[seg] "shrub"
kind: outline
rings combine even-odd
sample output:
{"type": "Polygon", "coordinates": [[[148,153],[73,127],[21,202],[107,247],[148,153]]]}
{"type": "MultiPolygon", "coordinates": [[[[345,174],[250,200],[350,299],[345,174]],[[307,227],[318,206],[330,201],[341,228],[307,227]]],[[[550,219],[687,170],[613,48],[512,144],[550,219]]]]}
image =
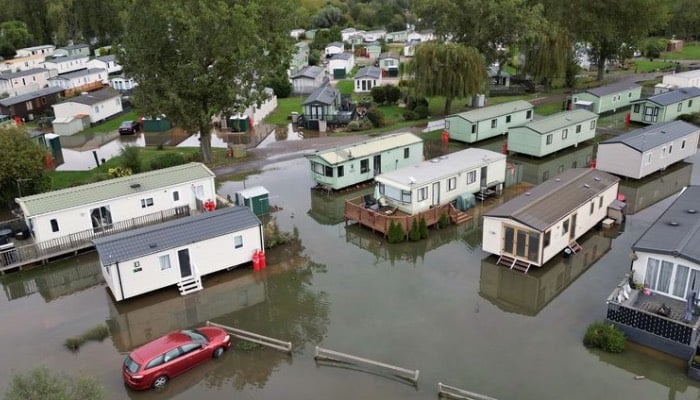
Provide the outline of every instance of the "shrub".
{"type": "Polygon", "coordinates": [[[587,347],[597,347],[611,353],[619,353],[624,351],[626,339],[623,332],[612,324],[601,322],[594,322],[588,327],[583,340],[583,344],[587,347]]]}
{"type": "Polygon", "coordinates": [[[141,164],[141,153],[139,148],[134,146],[127,146],[122,149],[121,154],[121,166],[125,169],[132,170],[130,171],[135,174],[142,171],[141,164]]]}
{"type": "Polygon", "coordinates": [[[386,103],[390,104],[394,104],[398,102],[398,101],[401,97],[401,91],[399,87],[397,86],[391,85],[387,85],[389,86],[384,86],[384,91],[385,99],[386,103]]]}
{"type": "Polygon", "coordinates": [[[367,117],[371,122],[374,127],[381,127],[385,125],[385,119],[383,111],[375,107],[371,107],[367,112],[367,117]]]}
{"type": "Polygon", "coordinates": [[[104,392],[102,387],[95,378],[82,376],[76,377],[60,374],[51,373],[48,368],[42,366],[31,370],[26,373],[20,373],[13,376],[8,389],[5,393],[4,398],[6,400],[62,399],[81,400],[99,400],[104,399],[104,392]]]}
{"type": "Polygon", "coordinates": [[[416,241],[420,240],[421,236],[420,230],[419,229],[417,220],[414,218],[412,221],[411,228],[409,232],[409,239],[412,241],[416,241]]]}
{"type": "Polygon", "coordinates": [[[444,213],[440,215],[438,222],[438,227],[441,228],[447,227],[449,224],[449,219],[447,215],[447,214],[444,213]]]}
{"type": "Polygon", "coordinates": [[[419,119],[423,119],[428,117],[429,113],[429,110],[427,105],[422,105],[422,104],[415,107],[414,111],[419,119]]]}
{"type": "Polygon", "coordinates": [[[416,108],[417,107],[422,105],[426,107],[428,107],[429,103],[425,97],[412,97],[412,96],[407,98],[406,103],[406,107],[411,110],[415,110],[416,108]]]}
{"type": "Polygon", "coordinates": [[[424,239],[428,237],[429,233],[427,225],[427,223],[424,217],[421,217],[420,221],[419,226],[420,237],[424,239]]]}
{"type": "Polygon", "coordinates": [[[120,177],[128,176],[132,175],[132,170],[121,166],[116,166],[118,167],[110,168],[108,170],[108,174],[109,178],[120,177]]]}
{"type": "Polygon", "coordinates": [[[169,152],[158,156],[150,161],[150,167],[152,170],[156,170],[175,166],[185,164],[187,161],[183,155],[179,153],[173,153],[169,152]]]}
{"type": "Polygon", "coordinates": [[[108,337],[109,337],[109,329],[106,324],[100,324],[85,332],[81,337],[85,340],[102,341],[108,337]]]}
{"type": "Polygon", "coordinates": [[[405,235],[401,224],[396,223],[392,220],[389,227],[387,234],[388,239],[389,243],[397,243],[401,242],[405,240],[405,235]]]}
{"type": "Polygon", "coordinates": [[[366,130],[371,128],[371,122],[366,120],[354,120],[349,123],[348,122],[347,129],[350,131],[359,131],[366,130]]]}
{"type": "Polygon", "coordinates": [[[418,115],[415,111],[411,110],[405,110],[403,114],[403,116],[404,120],[409,121],[411,121],[419,119],[418,116],[418,115]]]}
{"type": "Polygon", "coordinates": [[[371,89],[371,95],[374,102],[378,104],[382,104],[386,101],[386,97],[384,87],[382,86],[376,86],[371,89]]]}
{"type": "Polygon", "coordinates": [[[268,79],[265,83],[266,86],[270,87],[278,98],[285,98],[289,97],[292,91],[292,86],[285,73],[285,76],[275,76],[268,79]]]}
{"type": "Polygon", "coordinates": [[[64,345],[69,350],[74,352],[78,351],[81,346],[85,343],[85,339],[84,339],[80,336],[76,336],[78,337],[70,337],[65,340],[64,345]]]}
{"type": "Polygon", "coordinates": [[[239,340],[237,341],[236,342],[236,348],[240,350],[247,351],[251,351],[261,349],[265,348],[263,346],[257,343],[248,341],[246,340],[239,340]]]}

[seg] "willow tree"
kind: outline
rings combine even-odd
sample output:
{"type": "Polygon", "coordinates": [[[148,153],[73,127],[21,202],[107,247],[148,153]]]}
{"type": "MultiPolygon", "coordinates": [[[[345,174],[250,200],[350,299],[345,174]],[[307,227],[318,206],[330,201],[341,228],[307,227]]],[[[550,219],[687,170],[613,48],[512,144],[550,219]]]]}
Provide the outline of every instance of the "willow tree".
{"type": "Polygon", "coordinates": [[[484,58],[475,48],[453,43],[446,43],[428,42],[417,46],[413,58],[407,67],[406,72],[413,76],[416,94],[422,96],[445,96],[444,115],[449,114],[453,98],[461,98],[481,93],[485,90],[488,80],[484,58]]]}
{"type": "Polygon", "coordinates": [[[551,24],[545,24],[541,28],[524,38],[521,46],[525,61],[523,68],[524,71],[534,77],[536,81],[544,83],[546,91],[549,89],[549,85],[554,78],[563,77],[566,73],[568,64],[573,57],[574,50],[574,46],[570,36],[567,31],[551,24]]]}
{"type": "Polygon", "coordinates": [[[134,0],[125,16],[125,33],[118,56],[123,64],[125,74],[139,83],[134,92],[134,104],[139,111],[147,115],[164,115],[178,126],[191,133],[199,133],[202,162],[210,162],[212,158],[211,143],[212,117],[228,110],[241,110],[266,100],[262,82],[286,66],[291,55],[290,20],[287,16],[294,13],[294,0],[172,0],[168,1],[134,0]]]}

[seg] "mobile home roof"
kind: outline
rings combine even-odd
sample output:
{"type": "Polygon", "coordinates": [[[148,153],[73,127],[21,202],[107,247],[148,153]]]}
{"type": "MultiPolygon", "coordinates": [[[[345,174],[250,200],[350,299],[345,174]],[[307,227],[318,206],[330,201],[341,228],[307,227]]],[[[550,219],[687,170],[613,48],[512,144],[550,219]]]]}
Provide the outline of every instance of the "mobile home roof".
{"type": "Polygon", "coordinates": [[[138,193],[147,193],[158,189],[195,181],[215,176],[213,172],[202,163],[189,163],[183,165],[142,173],[54,191],[19,198],[15,201],[21,206],[25,216],[34,216],[91,204],[138,193]]]}
{"type": "Polygon", "coordinates": [[[598,115],[587,110],[580,109],[562,112],[551,115],[542,119],[530,122],[524,125],[526,127],[541,134],[551,133],[553,131],[564,128],[598,117],[598,115]]]}
{"type": "Polygon", "coordinates": [[[413,166],[409,166],[390,172],[376,176],[375,180],[383,183],[392,182],[404,187],[418,187],[456,174],[462,171],[470,170],[499,160],[503,160],[507,157],[502,154],[488,150],[477,148],[470,148],[422,162],[413,166]]]}
{"type": "Polygon", "coordinates": [[[358,159],[392,149],[406,146],[422,142],[421,138],[411,133],[407,132],[381,136],[377,138],[355,143],[347,146],[325,150],[306,156],[309,157],[318,157],[332,165],[342,163],[354,159],[358,159]]]}
{"type": "Polygon", "coordinates": [[[601,143],[601,145],[616,143],[622,143],[640,152],[643,152],[661,145],[686,136],[695,132],[700,131],[695,125],[679,120],[669,122],[651,125],[624,134],[607,140],[601,143]]]}
{"type": "Polygon", "coordinates": [[[448,118],[453,117],[459,117],[468,121],[473,122],[491,119],[500,116],[523,110],[533,109],[535,107],[530,103],[523,100],[514,101],[481,108],[472,110],[461,113],[448,116],[448,118]]]}

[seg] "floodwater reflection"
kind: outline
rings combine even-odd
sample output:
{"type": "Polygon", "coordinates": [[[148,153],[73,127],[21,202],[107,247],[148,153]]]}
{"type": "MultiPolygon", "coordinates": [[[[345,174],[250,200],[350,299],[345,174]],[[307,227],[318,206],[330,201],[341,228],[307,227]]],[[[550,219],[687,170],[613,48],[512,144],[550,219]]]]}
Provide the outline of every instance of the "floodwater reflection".
{"type": "Polygon", "coordinates": [[[374,186],[370,184],[363,188],[347,193],[330,193],[323,190],[312,188],[310,190],[310,196],[311,206],[307,214],[321,225],[335,225],[344,221],[344,209],[346,200],[362,196],[366,194],[372,194],[374,191],[374,186]]]}
{"type": "Polygon", "coordinates": [[[550,302],[560,294],[573,282],[611,249],[612,239],[599,230],[587,233],[579,242],[584,250],[567,258],[560,254],[540,268],[534,267],[526,274],[498,264],[496,256],[492,255],[482,259],[481,266],[479,294],[503,311],[530,316],[535,316],[550,302]]]}
{"type": "Polygon", "coordinates": [[[634,214],[678,192],[686,186],[690,184],[693,164],[685,162],[679,162],[669,167],[665,170],[653,174],[640,180],[628,179],[624,179],[620,181],[619,190],[625,197],[626,206],[625,211],[628,214],[634,214]]]}

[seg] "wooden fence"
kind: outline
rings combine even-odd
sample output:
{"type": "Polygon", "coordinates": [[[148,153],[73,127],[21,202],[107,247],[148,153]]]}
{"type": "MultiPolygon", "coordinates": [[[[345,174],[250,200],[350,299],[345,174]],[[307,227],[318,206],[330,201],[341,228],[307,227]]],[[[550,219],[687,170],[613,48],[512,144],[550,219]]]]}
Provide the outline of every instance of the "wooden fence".
{"type": "Polygon", "coordinates": [[[26,265],[45,261],[52,258],[93,247],[92,240],[98,238],[118,233],[191,215],[190,207],[186,205],[114,223],[110,226],[97,229],[90,229],[46,241],[11,248],[0,253],[0,273],[5,273],[8,269],[19,268],[26,265]]]}
{"type": "Polygon", "coordinates": [[[264,346],[273,348],[291,354],[292,350],[292,343],[261,335],[251,332],[207,321],[205,325],[221,328],[231,333],[236,338],[259,344],[264,346]]]}

